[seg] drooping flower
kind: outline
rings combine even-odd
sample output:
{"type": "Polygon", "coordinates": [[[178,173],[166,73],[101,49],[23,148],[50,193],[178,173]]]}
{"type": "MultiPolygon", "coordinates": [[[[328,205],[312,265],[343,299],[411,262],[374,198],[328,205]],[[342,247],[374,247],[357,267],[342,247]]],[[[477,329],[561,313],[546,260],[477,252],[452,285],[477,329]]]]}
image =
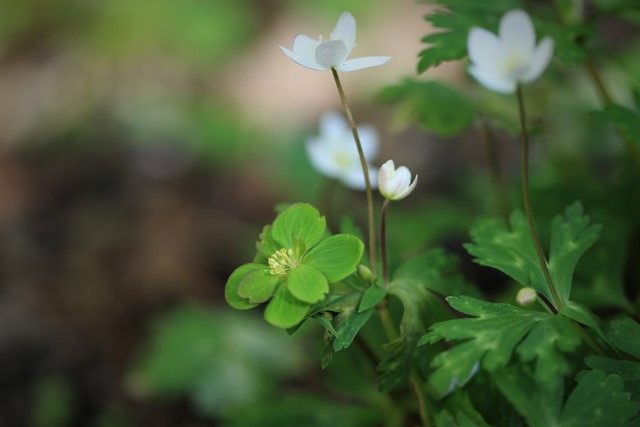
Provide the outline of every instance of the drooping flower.
{"type": "Polygon", "coordinates": [[[411,171],[403,165],[396,169],[393,160],[388,160],[379,169],[378,183],[381,194],[387,199],[393,201],[399,200],[408,196],[415,188],[417,184],[418,177],[417,174],[411,183],[411,171]]]}
{"type": "Polygon", "coordinates": [[[328,40],[323,40],[321,35],[317,40],[303,34],[297,35],[293,41],[292,50],[280,46],[283,52],[290,58],[299,64],[311,69],[325,71],[334,68],[339,71],[353,71],[385,64],[391,58],[387,56],[378,56],[364,57],[347,60],[347,58],[356,45],[356,22],[352,14],[344,11],[340,16],[328,40]]]}
{"type": "MultiPolygon", "coordinates": [[[[342,115],[334,111],[325,113],[321,118],[318,135],[308,138],[306,147],[309,158],[314,168],[321,173],[326,176],[340,181],[350,188],[360,190],[365,189],[365,182],[357,149],[351,130],[342,115]]],[[[376,188],[377,174],[377,169],[369,163],[377,155],[379,146],[377,131],[370,125],[360,125],[358,131],[363,151],[368,164],[370,181],[373,188],[376,188]]]]}
{"type": "Polygon", "coordinates": [[[468,52],[471,63],[468,71],[476,80],[488,89],[502,93],[514,93],[518,84],[531,82],[539,77],[548,65],[553,53],[554,42],[550,37],[545,37],[536,47],[536,34],[531,20],[527,13],[522,10],[517,9],[507,12],[500,21],[498,36],[482,28],[473,27],[469,33],[467,42],[468,52]]]}

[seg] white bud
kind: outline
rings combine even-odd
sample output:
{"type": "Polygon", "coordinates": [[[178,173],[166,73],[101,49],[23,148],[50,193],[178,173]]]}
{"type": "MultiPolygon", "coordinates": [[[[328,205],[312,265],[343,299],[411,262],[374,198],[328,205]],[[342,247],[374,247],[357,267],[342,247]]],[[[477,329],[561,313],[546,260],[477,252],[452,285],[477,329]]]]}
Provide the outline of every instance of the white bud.
{"type": "Polygon", "coordinates": [[[520,289],[516,297],[517,303],[522,306],[526,306],[531,304],[536,301],[537,297],[537,293],[534,288],[528,287],[520,289]]]}
{"type": "Polygon", "coordinates": [[[418,177],[417,174],[411,183],[411,172],[404,165],[396,169],[393,160],[389,160],[383,164],[379,170],[378,179],[378,184],[380,192],[386,199],[394,201],[402,199],[409,195],[416,187],[418,177]]]}

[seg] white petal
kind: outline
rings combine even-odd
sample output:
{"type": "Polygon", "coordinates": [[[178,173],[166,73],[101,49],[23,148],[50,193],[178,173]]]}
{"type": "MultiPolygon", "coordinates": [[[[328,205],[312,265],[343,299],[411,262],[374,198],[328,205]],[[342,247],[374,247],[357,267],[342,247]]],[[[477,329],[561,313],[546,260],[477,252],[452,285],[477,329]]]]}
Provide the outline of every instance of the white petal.
{"type": "Polygon", "coordinates": [[[306,147],[308,156],[313,167],[322,174],[334,178],[339,178],[341,171],[340,166],[336,164],[331,147],[327,146],[323,141],[316,138],[310,138],[307,143],[306,147]]]}
{"type": "Polygon", "coordinates": [[[528,70],[519,78],[523,82],[530,82],[538,78],[547,67],[553,55],[554,41],[549,37],[545,37],[538,45],[533,55],[528,70]]]}
{"type": "Polygon", "coordinates": [[[320,41],[303,34],[298,34],[294,39],[292,46],[292,50],[295,54],[300,56],[300,57],[313,59],[315,56],[315,51],[320,43],[320,41]]]}
{"type": "Polygon", "coordinates": [[[391,58],[387,56],[373,56],[369,57],[364,57],[352,59],[345,62],[336,67],[337,70],[344,72],[353,71],[382,65],[389,61],[391,58]]]}
{"type": "Polygon", "coordinates": [[[414,178],[413,182],[400,194],[398,196],[396,200],[398,200],[402,199],[406,197],[414,190],[417,185],[418,178],[417,174],[414,178]]]}
{"type": "MultiPolygon", "coordinates": [[[[363,173],[360,164],[358,163],[357,167],[355,166],[344,172],[341,177],[341,180],[347,187],[358,190],[364,190],[366,187],[363,173]]],[[[371,165],[368,165],[370,183],[373,189],[377,188],[377,179],[378,169],[371,165]]]]}
{"type": "Polygon", "coordinates": [[[321,116],[320,123],[320,135],[325,138],[334,139],[342,136],[345,131],[348,130],[348,126],[344,118],[343,114],[337,111],[328,111],[321,116]]]}
{"type": "Polygon", "coordinates": [[[279,46],[284,53],[291,59],[302,66],[315,70],[325,71],[330,69],[320,65],[312,58],[303,57],[282,46],[279,46]]]}
{"type": "Polygon", "coordinates": [[[395,200],[400,195],[404,192],[409,185],[411,181],[411,174],[408,168],[404,166],[400,166],[395,172],[389,181],[389,191],[391,198],[395,200]]]}
{"type": "Polygon", "coordinates": [[[470,30],[467,40],[468,55],[472,62],[485,68],[495,68],[497,62],[499,62],[499,58],[504,52],[496,35],[482,28],[475,27],[470,30]]]}
{"type": "Polygon", "coordinates": [[[373,160],[377,156],[379,149],[379,142],[378,135],[376,130],[373,126],[369,125],[362,125],[357,127],[360,138],[362,148],[366,159],[369,161],[373,160]]]}
{"type": "Polygon", "coordinates": [[[499,35],[501,44],[508,51],[514,51],[525,58],[529,58],[533,53],[535,45],[535,31],[529,15],[524,10],[516,9],[508,12],[503,16],[500,22],[499,35]]]}
{"type": "Polygon", "coordinates": [[[513,80],[510,80],[494,70],[482,68],[472,65],[468,70],[471,75],[480,83],[488,89],[501,93],[507,94],[515,92],[516,84],[513,80]]]}
{"type": "Polygon", "coordinates": [[[395,166],[393,160],[389,160],[383,164],[380,168],[378,174],[378,180],[380,191],[385,197],[389,192],[389,182],[395,171],[395,166]]]}
{"type": "Polygon", "coordinates": [[[315,51],[315,61],[319,64],[328,68],[337,67],[345,61],[348,53],[345,43],[341,40],[327,40],[318,45],[315,51]]]}
{"type": "Polygon", "coordinates": [[[347,49],[347,56],[352,51],[355,45],[356,33],[356,21],[352,14],[348,12],[343,12],[340,16],[331,34],[331,39],[338,39],[343,41],[347,49]]]}

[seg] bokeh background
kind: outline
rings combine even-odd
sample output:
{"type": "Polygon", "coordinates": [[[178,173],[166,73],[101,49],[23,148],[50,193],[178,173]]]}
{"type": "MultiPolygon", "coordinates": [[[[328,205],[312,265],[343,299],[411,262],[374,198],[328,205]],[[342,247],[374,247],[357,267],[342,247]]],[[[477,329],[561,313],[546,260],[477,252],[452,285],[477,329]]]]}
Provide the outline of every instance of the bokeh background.
{"type": "MultiPolygon", "coordinates": [[[[388,65],[342,76],[357,121],[377,126],[383,149],[375,164],[392,157],[421,175],[420,190],[390,218],[397,258],[439,244],[463,257],[463,271],[492,295],[508,286],[500,275],[472,266],[461,247],[473,217],[500,208],[490,189],[503,180],[517,185],[518,171],[515,120],[510,99],[490,98],[494,110],[505,117],[498,132],[501,178],[490,175],[482,126],[473,124],[455,137],[426,131],[411,120],[410,115],[380,101],[379,90],[414,74],[422,37],[431,30],[422,17],[432,6],[408,0],[182,0],[137,1],[1,0],[0,5],[0,426],[62,426],[376,425],[386,401],[372,386],[358,351],[344,351],[327,371],[320,371],[321,329],[309,324],[293,337],[264,323],[258,313],[234,313],[224,304],[223,289],[230,271],[252,258],[259,229],[274,218],[274,206],[281,202],[308,201],[330,210],[329,223],[335,226],[344,213],[362,222],[363,195],[332,184],[312,170],[303,146],[307,136],[317,132],[318,118],[327,110],[340,108],[331,74],[303,69],[281,54],[277,44],[289,46],[296,33],[328,34],[341,11],[350,10],[359,22],[357,56],[392,55],[388,65]]],[[[597,106],[597,96],[584,71],[576,70],[570,77],[571,87],[549,95],[546,86],[532,95],[532,117],[550,116],[584,104],[584,110],[597,106]],[[544,105],[535,98],[545,92],[544,105]]],[[[602,154],[602,168],[620,147],[600,148],[593,130],[570,128],[581,112],[550,124],[561,142],[543,149],[561,159],[571,158],[579,139],[589,153],[602,154]]],[[[474,86],[459,63],[441,65],[420,78],[450,82],[464,92],[474,86]]],[[[611,47],[637,33],[637,26],[603,21],[603,38],[611,47]]],[[[613,67],[606,75],[622,87],[629,75],[613,67]]],[[[626,102],[631,97],[612,83],[612,90],[626,102]]],[[[618,63],[622,69],[637,65],[637,60],[618,63]]],[[[455,122],[459,117],[439,118],[455,122]]]]}

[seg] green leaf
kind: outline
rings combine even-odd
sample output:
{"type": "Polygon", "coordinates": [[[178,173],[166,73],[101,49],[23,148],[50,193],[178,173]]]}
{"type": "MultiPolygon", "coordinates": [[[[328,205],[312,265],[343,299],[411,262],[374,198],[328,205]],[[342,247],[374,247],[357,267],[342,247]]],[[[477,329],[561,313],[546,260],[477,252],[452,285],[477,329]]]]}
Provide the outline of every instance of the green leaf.
{"type": "Polygon", "coordinates": [[[272,225],[271,234],[274,241],[286,248],[293,248],[297,241],[301,241],[307,250],[319,242],[325,232],[326,226],[325,218],[321,217],[317,209],[310,205],[305,203],[298,203],[290,206],[277,216],[272,225]]]}
{"type": "Polygon", "coordinates": [[[585,359],[586,365],[590,368],[596,370],[600,370],[607,374],[614,374],[620,376],[624,383],[624,389],[631,394],[634,401],[640,400],[640,362],[625,360],[618,360],[600,356],[590,356],[585,359]]]}
{"type": "Polygon", "coordinates": [[[630,401],[628,393],[623,392],[623,381],[618,375],[607,375],[600,371],[585,371],[578,376],[578,384],[566,401],[560,417],[560,425],[564,427],[590,427],[613,426],[625,426],[628,422],[638,411],[638,404],[630,401]]]}
{"type": "Polygon", "coordinates": [[[281,281],[281,277],[270,274],[269,269],[262,265],[261,268],[254,269],[245,274],[240,281],[237,289],[238,295],[253,304],[261,303],[266,301],[272,296],[277,285],[281,281]]]}
{"type": "Polygon", "coordinates": [[[600,322],[597,316],[585,307],[572,301],[568,301],[567,304],[557,313],[564,316],[588,327],[595,331],[603,340],[611,345],[607,337],[600,326],[600,322]]]}
{"type": "Polygon", "coordinates": [[[227,281],[225,288],[225,300],[231,307],[240,310],[245,310],[250,309],[256,306],[256,303],[251,303],[247,300],[241,297],[238,293],[238,287],[243,277],[251,271],[264,268],[264,266],[259,264],[244,264],[236,269],[230,276],[227,281]]]}
{"type": "Polygon", "coordinates": [[[315,267],[327,277],[330,284],[341,280],[353,273],[362,256],[364,245],[357,237],[349,234],[338,234],[323,240],[304,255],[303,260],[303,264],[315,267]]]}
{"type": "Polygon", "coordinates": [[[640,144],[640,113],[627,107],[617,104],[611,104],[606,106],[603,111],[598,112],[598,116],[603,118],[612,124],[621,132],[623,136],[636,144],[640,144]]]}
{"type": "Polygon", "coordinates": [[[523,362],[535,362],[535,381],[550,390],[561,383],[562,375],[568,373],[570,368],[562,354],[573,351],[580,343],[580,338],[572,327],[569,320],[559,316],[552,316],[545,313],[527,310],[507,304],[490,303],[468,297],[447,297],[450,305],[456,310],[475,317],[450,320],[432,325],[431,331],[421,338],[419,344],[434,343],[444,339],[450,341],[465,341],[437,355],[433,360],[432,365],[436,369],[428,381],[439,396],[444,396],[459,386],[465,385],[473,376],[480,365],[490,372],[494,372],[499,368],[506,366],[511,359],[514,349],[523,362]]]}
{"type": "Polygon", "coordinates": [[[380,301],[382,301],[387,294],[387,290],[384,288],[374,283],[368,288],[363,295],[358,308],[358,312],[362,312],[372,308],[376,306],[380,301]]]}
{"type": "Polygon", "coordinates": [[[526,217],[521,211],[517,210],[510,216],[509,227],[501,219],[487,219],[479,223],[471,229],[472,242],[464,245],[467,251],[475,257],[474,262],[486,266],[496,268],[512,278],[521,285],[533,287],[539,292],[552,299],[550,292],[540,268],[539,263],[529,230],[526,217]]]}
{"type": "Polygon", "coordinates": [[[451,296],[463,294],[470,296],[480,296],[478,290],[464,279],[464,276],[458,272],[459,264],[459,259],[455,256],[449,254],[442,249],[438,248],[429,251],[414,257],[400,265],[395,271],[393,275],[394,280],[415,280],[420,282],[424,288],[443,296],[451,296]]]}
{"type": "Polygon", "coordinates": [[[301,322],[305,317],[309,309],[309,305],[302,302],[297,299],[292,295],[284,284],[278,287],[274,296],[267,306],[264,313],[264,317],[266,321],[275,326],[286,329],[294,326],[301,322]]]}
{"type": "Polygon", "coordinates": [[[341,320],[336,329],[338,335],[333,342],[333,347],[334,351],[339,351],[350,346],[360,329],[364,326],[371,316],[373,309],[362,312],[358,312],[354,310],[347,313],[342,314],[343,319],[341,320]]]}
{"type": "Polygon", "coordinates": [[[322,300],[329,290],[329,286],[326,277],[320,271],[313,267],[303,264],[290,271],[287,280],[287,287],[293,296],[302,301],[308,303],[315,303],[322,300]]]}
{"type": "Polygon", "coordinates": [[[552,224],[549,264],[549,269],[561,298],[564,302],[569,300],[575,267],[582,256],[598,239],[602,228],[600,224],[590,225],[590,218],[583,214],[583,207],[578,201],[566,208],[564,216],[558,215],[553,219],[552,224]]]}
{"type": "Polygon", "coordinates": [[[640,359],[640,324],[639,324],[628,316],[623,316],[610,322],[609,327],[606,332],[609,342],[618,349],[628,354],[640,359]]]}
{"type": "Polygon", "coordinates": [[[381,101],[387,103],[399,104],[398,113],[405,113],[411,121],[416,121],[426,130],[442,136],[451,136],[459,134],[471,125],[474,117],[474,108],[470,101],[453,87],[436,81],[420,81],[412,79],[404,79],[399,85],[385,87],[378,96],[381,101]]]}
{"type": "Polygon", "coordinates": [[[572,326],[570,320],[560,316],[553,316],[541,322],[538,322],[518,347],[517,352],[521,360],[526,361],[537,360],[535,367],[535,379],[550,390],[560,384],[563,375],[570,371],[570,367],[560,352],[570,353],[580,345],[581,339],[577,332],[572,326]]]}

